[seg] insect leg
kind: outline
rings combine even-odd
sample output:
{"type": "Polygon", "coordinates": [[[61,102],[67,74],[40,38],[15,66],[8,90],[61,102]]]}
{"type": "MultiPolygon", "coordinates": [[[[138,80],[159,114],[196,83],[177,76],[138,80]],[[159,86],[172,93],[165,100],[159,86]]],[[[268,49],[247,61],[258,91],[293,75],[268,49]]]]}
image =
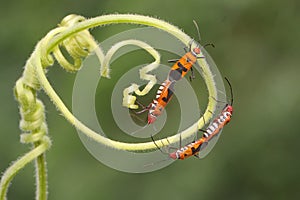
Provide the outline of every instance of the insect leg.
{"type": "Polygon", "coordinates": [[[175,63],[180,59],[171,59],[167,61],[170,63],[175,63]]]}
{"type": "Polygon", "coordinates": [[[150,104],[146,107],[141,103],[140,102],[136,100],[136,103],[143,108],[142,110],[137,112],[135,111],[133,111],[137,114],[139,114],[144,113],[144,112],[149,110],[151,104],[150,104]]]}
{"type": "MultiPolygon", "coordinates": [[[[169,154],[167,153],[162,151],[162,150],[156,143],[152,135],[151,134],[151,139],[159,151],[164,154],[169,154]]],[[[164,145],[163,142],[162,144],[164,145]]]]}
{"type": "Polygon", "coordinates": [[[195,77],[194,71],[192,66],[190,70],[191,70],[191,75],[189,77],[190,81],[191,81],[196,78],[195,77]]]}
{"type": "Polygon", "coordinates": [[[136,99],[136,103],[144,109],[149,107],[148,105],[147,107],[145,106],[137,100],[136,99]]]}
{"type": "Polygon", "coordinates": [[[168,139],[167,137],[166,139],[169,145],[168,148],[168,150],[172,149],[173,150],[177,150],[178,148],[171,146],[171,144],[169,140],[168,139]]]}
{"type": "Polygon", "coordinates": [[[194,154],[195,157],[199,159],[200,159],[199,155],[199,151],[198,153],[194,154]]]}
{"type": "Polygon", "coordinates": [[[207,131],[203,129],[198,129],[198,130],[203,132],[206,133],[207,133],[207,131]]]}
{"type": "Polygon", "coordinates": [[[150,109],[146,108],[142,110],[137,112],[135,111],[133,111],[137,114],[140,114],[145,112],[150,109]]]}

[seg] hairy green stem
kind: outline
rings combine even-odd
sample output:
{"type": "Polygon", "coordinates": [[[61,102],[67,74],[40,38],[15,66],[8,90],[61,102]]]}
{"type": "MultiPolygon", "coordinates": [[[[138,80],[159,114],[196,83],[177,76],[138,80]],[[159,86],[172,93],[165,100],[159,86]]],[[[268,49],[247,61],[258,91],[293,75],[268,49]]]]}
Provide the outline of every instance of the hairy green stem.
{"type": "MultiPolygon", "coordinates": [[[[44,141],[44,142],[39,145],[38,145],[32,150],[24,155],[16,161],[6,170],[1,179],[0,186],[0,199],[2,200],[6,199],[6,193],[9,185],[14,176],[23,168],[29,163],[31,162],[38,157],[40,160],[40,157],[44,157],[43,154],[49,147],[51,143],[46,137],[44,141]]],[[[47,195],[45,185],[46,181],[42,180],[40,180],[39,183],[44,185],[40,186],[42,185],[37,186],[37,190],[40,192],[37,192],[37,196],[39,196],[40,197],[36,199],[46,199],[45,196],[47,195]]],[[[43,163],[40,164],[38,164],[39,169],[41,170],[41,174],[45,174],[46,171],[43,163]]],[[[42,175],[41,179],[45,179],[47,177],[44,175],[42,175]]],[[[46,161],[42,160],[44,164],[45,162],[46,161]]],[[[42,161],[37,161],[40,162],[42,161]]]]}
{"type": "MultiPolygon", "coordinates": [[[[45,69],[54,63],[54,57],[62,67],[68,71],[76,71],[80,69],[82,60],[92,52],[96,52],[101,64],[103,63],[104,55],[94,38],[89,33],[88,29],[109,24],[119,24],[124,23],[151,26],[167,32],[177,38],[185,44],[190,42],[191,38],[178,28],[164,21],[150,17],[140,15],[126,14],[113,14],[87,19],[81,16],[74,15],[70,15],[64,18],[58,28],[50,31],[37,45],[34,51],[26,63],[22,77],[17,81],[15,89],[15,95],[18,102],[21,116],[20,128],[24,132],[21,136],[21,141],[25,143],[33,143],[33,149],[14,162],[4,173],[1,179],[0,186],[0,200],[6,199],[7,190],[10,182],[17,173],[29,163],[35,159],[36,165],[36,176],[37,186],[36,199],[43,200],[47,200],[47,173],[45,152],[51,145],[50,139],[47,135],[47,128],[43,103],[37,97],[37,91],[42,88],[67,120],[78,129],[92,139],[106,146],[116,149],[137,152],[150,151],[158,149],[153,142],[135,143],[127,143],[111,140],[95,132],[77,119],[68,109],[52,87],[45,75],[45,69]],[[73,60],[73,64],[66,59],[61,51],[61,47],[65,49],[73,60]]],[[[184,139],[190,136],[196,132],[198,128],[203,128],[205,120],[208,121],[213,117],[212,113],[216,108],[217,102],[211,99],[218,99],[214,78],[206,59],[200,59],[196,62],[202,67],[205,82],[207,86],[210,98],[205,113],[195,124],[178,134],[173,136],[156,141],[157,146],[161,146],[166,143],[173,143],[178,142],[180,138],[184,139]]],[[[109,78],[109,71],[102,67],[101,75],[109,78]]]]}
{"type": "MultiPolygon", "coordinates": [[[[86,20],[74,25],[74,26],[68,28],[60,34],[56,35],[48,44],[45,48],[48,50],[44,51],[50,53],[54,48],[56,46],[67,38],[75,34],[87,29],[109,24],[119,24],[123,23],[140,24],[154,27],[166,31],[177,38],[184,43],[187,44],[191,41],[191,38],[175,26],[161,20],[145,16],[128,14],[117,14],[111,15],[102,16],[86,20]]],[[[116,149],[136,152],[149,151],[155,150],[157,147],[153,142],[137,143],[125,143],[108,139],[88,128],[75,117],[64,104],[49,83],[40,65],[36,65],[37,76],[44,90],[66,119],[78,129],[94,140],[106,146],[116,149]]],[[[171,144],[178,142],[180,138],[179,135],[180,134],[182,139],[188,138],[197,131],[197,129],[204,126],[204,120],[208,121],[213,117],[212,113],[216,108],[217,102],[210,99],[206,110],[203,116],[197,122],[187,129],[176,135],[156,141],[159,147],[166,143],[170,142],[171,144]]],[[[200,59],[198,61],[203,70],[204,78],[210,96],[217,99],[217,92],[213,75],[208,64],[205,59],[200,59]]],[[[42,57],[47,55],[41,55],[42,57]]]]}
{"type": "MultiPolygon", "coordinates": [[[[36,173],[36,189],[37,187],[36,194],[36,199],[47,199],[47,186],[48,188],[47,181],[47,171],[46,160],[46,156],[44,152],[43,154],[39,155],[35,161],[35,169],[37,170],[36,173]]],[[[37,146],[39,145],[35,145],[35,149],[37,146]]]]}

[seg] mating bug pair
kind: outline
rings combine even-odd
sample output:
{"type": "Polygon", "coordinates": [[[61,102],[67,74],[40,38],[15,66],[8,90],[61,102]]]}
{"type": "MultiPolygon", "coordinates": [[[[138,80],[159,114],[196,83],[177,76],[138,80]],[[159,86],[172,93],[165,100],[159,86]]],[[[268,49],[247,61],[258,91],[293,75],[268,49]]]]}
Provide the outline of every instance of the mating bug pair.
{"type": "Polygon", "coordinates": [[[173,90],[175,83],[181,79],[186,75],[188,71],[192,72],[190,79],[194,78],[193,70],[192,66],[194,65],[198,58],[204,58],[203,56],[199,56],[201,52],[200,47],[191,48],[192,42],[190,42],[189,48],[190,50],[186,52],[186,54],[179,59],[173,60],[168,61],[171,62],[175,62],[170,71],[167,78],[160,86],[156,94],[156,98],[146,107],[142,110],[138,112],[135,113],[139,114],[148,111],[148,124],[151,124],[155,122],[157,118],[161,115],[163,111],[171,99],[173,95],[173,90]]]}
{"type": "MultiPolygon", "coordinates": [[[[202,129],[198,130],[203,132],[202,137],[197,140],[190,143],[182,147],[181,147],[175,151],[170,153],[164,152],[161,149],[155,142],[152,136],[151,138],[152,140],[157,147],[161,152],[165,154],[167,153],[171,159],[178,160],[178,159],[183,160],[189,157],[194,156],[199,157],[199,153],[207,146],[212,139],[218,135],[225,125],[229,123],[231,119],[233,111],[233,94],[232,87],[228,79],[225,77],[230,89],[231,97],[231,102],[226,104],[219,115],[215,118],[205,130],[202,129]]],[[[167,80],[160,86],[155,100],[150,104],[152,106],[149,108],[148,121],[148,125],[149,123],[149,118],[151,123],[155,122],[154,118],[156,119],[157,111],[159,112],[163,111],[158,108],[165,107],[168,102],[169,102],[171,98],[173,93],[171,89],[173,83],[167,80]],[[165,103],[163,104],[159,104],[160,101],[165,103]]],[[[180,141],[181,144],[181,138],[180,141]]]]}
{"type": "MultiPolygon", "coordinates": [[[[183,160],[189,157],[194,156],[199,157],[199,153],[207,146],[212,139],[213,138],[218,135],[225,125],[229,123],[231,119],[233,111],[233,94],[232,87],[230,83],[226,77],[225,79],[229,85],[231,94],[231,102],[226,104],[219,115],[215,118],[205,130],[200,129],[203,133],[202,137],[197,140],[190,143],[180,148],[173,152],[169,153],[167,153],[171,159],[178,160],[178,159],[183,160]]],[[[152,136],[151,138],[152,140],[157,147],[161,152],[165,154],[167,152],[163,152],[160,147],[156,144],[152,136]]],[[[180,138],[180,142],[181,144],[181,140],[180,138]]]]}
{"type": "MultiPolygon", "coordinates": [[[[174,84],[181,79],[191,70],[192,76],[191,74],[190,79],[194,78],[193,69],[192,67],[199,58],[204,58],[206,57],[200,56],[201,52],[201,48],[198,46],[192,48],[192,40],[189,44],[189,48],[187,51],[185,48],[186,54],[179,59],[169,60],[169,62],[175,62],[170,71],[167,78],[161,85],[158,90],[156,94],[156,98],[146,107],[142,110],[136,113],[139,114],[148,111],[148,125],[153,124],[156,120],[162,113],[166,106],[169,102],[173,96],[173,92],[174,84]]],[[[213,138],[218,135],[223,128],[231,119],[232,114],[233,110],[232,103],[233,105],[233,96],[232,87],[230,83],[226,77],[225,79],[229,85],[231,94],[231,104],[227,103],[221,112],[211,123],[205,130],[198,130],[204,132],[201,138],[186,145],[182,147],[171,153],[167,153],[171,159],[177,160],[178,159],[182,160],[189,157],[194,156],[199,157],[199,153],[204,149],[211,140],[213,138]]],[[[198,25],[194,22],[198,32],[199,38],[200,40],[200,35],[198,25]]],[[[153,137],[151,137],[154,143],[161,152],[164,153],[154,141],[153,137]]],[[[208,44],[204,46],[210,45],[215,46],[212,44],[208,44]]]]}
{"type": "MultiPolygon", "coordinates": [[[[190,71],[191,71],[190,81],[195,78],[193,70],[193,66],[199,58],[205,58],[204,56],[200,56],[201,54],[201,48],[198,44],[196,47],[192,48],[193,40],[189,42],[189,49],[184,48],[186,53],[179,59],[168,60],[171,62],[175,62],[170,71],[167,78],[161,85],[156,93],[156,97],[147,107],[141,106],[145,108],[137,113],[138,114],[148,111],[148,125],[154,123],[159,116],[160,116],[167,105],[173,96],[173,92],[174,84],[181,79],[190,71]]],[[[198,36],[200,41],[200,34],[199,29],[197,23],[193,21],[197,30],[198,36]]],[[[210,42],[209,44],[204,45],[204,47],[210,45],[214,47],[210,42]]]]}

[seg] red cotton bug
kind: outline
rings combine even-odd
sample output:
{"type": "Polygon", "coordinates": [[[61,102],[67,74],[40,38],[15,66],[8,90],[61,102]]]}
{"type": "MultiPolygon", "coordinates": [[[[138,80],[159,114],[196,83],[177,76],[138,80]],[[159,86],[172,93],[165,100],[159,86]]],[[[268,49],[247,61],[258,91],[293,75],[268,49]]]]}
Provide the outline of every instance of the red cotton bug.
{"type": "MultiPolygon", "coordinates": [[[[202,150],[206,148],[212,138],[218,135],[225,125],[230,122],[233,111],[233,94],[232,87],[228,79],[225,76],[225,79],[228,83],[230,88],[231,96],[231,103],[229,104],[227,103],[219,116],[212,121],[211,126],[210,124],[206,130],[199,129],[204,132],[201,138],[186,145],[175,151],[168,154],[170,158],[174,160],[179,160],[177,159],[183,160],[189,157],[194,156],[199,158],[199,154],[202,150]]],[[[164,153],[155,142],[153,138],[151,137],[153,142],[162,153],[164,153]]],[[[181,144],[181,140],[180,138],[180,142],[181,144]]]]}
{"type": "Polygon", "coordinates": [[[199,47],[194,47],[196,48],[191,49],[192,42],[190,42],[189,47],[190,50],[184,55],[179,59],[173,60],[169,60],[169,62],[176,62],[172,67],[169,73],[168,78],[171,81],[177,81],[184,77],[190,69],[192,73],[192,74],[190,78],[194,78],[193,72],[193,68],[192,67],[198,58],[203,58],[205,57],[200,57],[198,56],[200,53],[201,52],[199,47]]]}
{"type": "Polygon", "coordinates": [[[142,110],[138,112],[135,112],[138,114],[148,111],[148,124],[151,124],[155,122],[157,118],[157,117],[161,115],[164,109],[168,103],[171,99],[173,95],[174,84],[175,82],[169,80],[165,80],[159,87],[159,88],[156,94],[156,98],[145,108],[142,110]]]}
{"type": "Polygon", "coordinates": [[[180,159],[180,160],[184,160],[184,159],[189,157],[194,156],[199,158],[199,152],[206,147],[207,143],[206,138],[202,137],[201,138],[191,143],[190,143],[183,147],[171,153],[169,153],[169,157],[175,160],[180,159]]]}
{"type": "MultiPolygon", "coordinates": [[[[156,146],[158,150],[160,150],[163,154],[167,154],[169,157],[170,158],[174,160],[179,160],[177,159],[183,160],[189,157],[194,156],[199,158],[199,152],[206,147],[207,143],[206,138],[202,136],[201,138],[186,145],[175,151],[170,153],[164,152],[161,149],[155,142],[152,136],[151,138],[152,140],[156,146]]],[[[181,142],[181,137],[180,139],[180,144],[181,142]]],[[[180,145],[181,147],[181,144],[180,145]]]]}
{"type": "MultiPolygon", "coordinates": [[[[198,58],[206,58],[203,56],[199,56],[201,53],[201,49],[198,45],[194,48],[191,47],[193,42],[193,40],[189,42],[189,46],[188,51],[185,47],[184,49],[186,52],[185,56],[184,54],[180,59],[169,60],[169,62],[176,62],[172,67],[170,73],[169,71],[168,79],[171,81],[177,81],[184,77],[190,69],[192,74],[190,77],[190,80],[194,78],[194,74],[192,66],[194,65],[198,58]]],[[[194,23],[197,30],[198,36],[200,41],[200,34],[199,29],[197,23],[193,20],[194,23]]],[[[212,44],[205,44],[204,47],[208,45],[215,46],[212,44]]]]}
{"type": "MultiPolygon", "coordinates": [[[[189,44],[189,52],[185,47],[186,54],[179,59],[169,60],[169,62],[176,62],[171,69],[168,75],[168,78],[162,84],[159,88],[157,92],[156,99],[146,107],[140,104],[144,109],[135,113],[138,114],[142,113],[148,110],[148,124],[152,124],[156,121],[157,117],[161,115],[164,109],[173,96],[173,90],[175,82],[179,80],[186,75],[186,73],[191,69],[192,75],[190,79],[194,78],[193,70],[192,67],[198,58],[205,58],[200,56],[201,50],[199,46],[192,49],[192,45],[193,39],[189,44]]],[[[199,29],[197,23],[193,21],[196,27],[198,35],[200,41],[200,34],[199,29]]],[[[214,47],[214,45],[212,44],[207,44],[203,46],[211,45],[214,47]]]]}
{"type": "Polygon", "coordinates": [[[233,94],[232,87],[228,79],[225,76],[225,79],[227,82],[230,88],[231,98],[231,102],[226,104],[221,112],[221,114],[215,119],[213,121],[209,127],[205,130],[200,130],[204,132],[203,135],[207,140],[209,142],[213,137],[217,136],[224,126],[230,122],[232,116],[233,110],[233,94]]]}

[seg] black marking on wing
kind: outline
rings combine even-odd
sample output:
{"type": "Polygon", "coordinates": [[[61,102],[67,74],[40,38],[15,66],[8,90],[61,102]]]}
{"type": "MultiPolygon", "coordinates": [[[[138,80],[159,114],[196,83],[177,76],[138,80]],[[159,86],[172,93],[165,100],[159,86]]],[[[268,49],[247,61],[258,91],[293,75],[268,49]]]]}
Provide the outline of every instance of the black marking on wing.
{"type": "Polygon", "coordinates": [[[168,89],[167,92],[167,97],[163,97],[162,100],[167,103],[168,103],[168,102],[171,98],[173,95],[173,90],[172,92],[174,85],[175,82],[171,83],[171,84],[168,89]]]}

